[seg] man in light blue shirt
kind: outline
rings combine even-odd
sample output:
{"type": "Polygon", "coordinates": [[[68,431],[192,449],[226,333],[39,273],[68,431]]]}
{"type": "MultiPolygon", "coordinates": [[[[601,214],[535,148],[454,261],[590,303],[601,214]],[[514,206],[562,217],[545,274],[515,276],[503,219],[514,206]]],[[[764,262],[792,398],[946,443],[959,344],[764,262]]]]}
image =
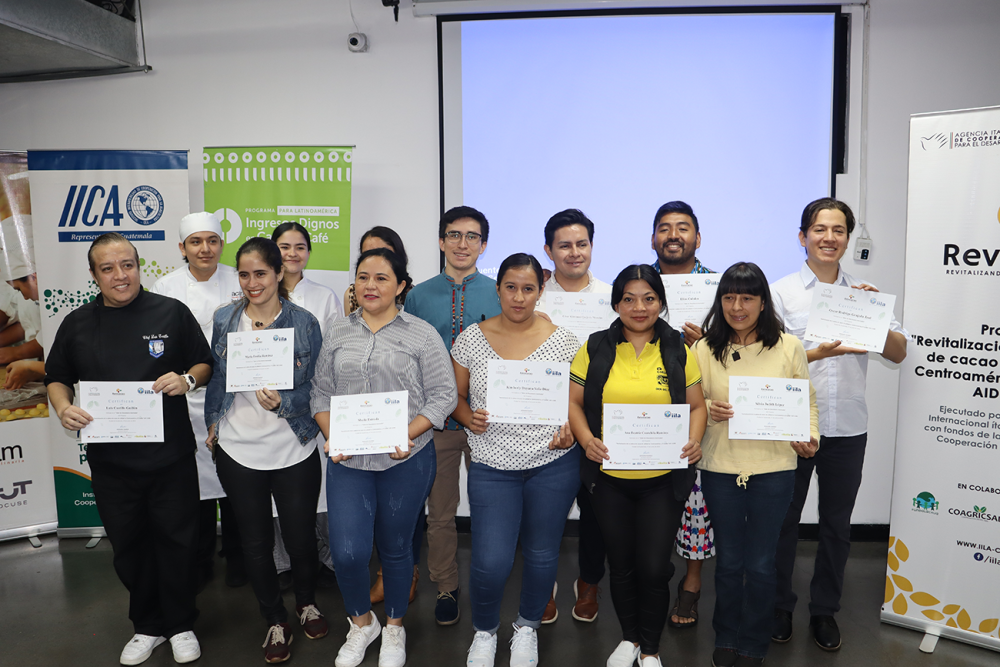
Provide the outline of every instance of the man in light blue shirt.
{"type": "MultiPolygon", "coordinates": [[[[446,211],[439,224],[439,246],[445,257],[445,268],[440,274],[416,286],[406,295],[405,312],[425,320],[437,330],[449,352],[457,336],[471,324],[480,322],[501,313],[495,281],[477,271],[477,259],[486,251],[489,231],[488,221],[482,213],[471,207],[461,206],[446,211]]],[[[437,458],[437,475],[428,500],[427,532],[428,544],[427,562],[431,580],[439,586],[434,618],[441,625],[452,625],[459,620],[458,594],[457,532],[454,520],[460,498],[460,467],[464,456],[467,469],[472,460],[465,430],[454,419],[448,418],[443,430],[435,431],[434,438],[437,458]]]]}

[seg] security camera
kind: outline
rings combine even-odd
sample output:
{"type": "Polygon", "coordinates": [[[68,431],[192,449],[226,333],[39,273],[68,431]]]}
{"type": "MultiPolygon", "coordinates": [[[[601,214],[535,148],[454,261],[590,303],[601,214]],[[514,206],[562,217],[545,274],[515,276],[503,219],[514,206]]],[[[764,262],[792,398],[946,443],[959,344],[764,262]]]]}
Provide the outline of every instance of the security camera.
{"type": "Polygon", "coordinates": [[[367,36],[363,33],[351,33],[348,37],[348,47],[351,52],[359,53],[360,52],[367,52],[368,48],[368,41],[367,36]]]}

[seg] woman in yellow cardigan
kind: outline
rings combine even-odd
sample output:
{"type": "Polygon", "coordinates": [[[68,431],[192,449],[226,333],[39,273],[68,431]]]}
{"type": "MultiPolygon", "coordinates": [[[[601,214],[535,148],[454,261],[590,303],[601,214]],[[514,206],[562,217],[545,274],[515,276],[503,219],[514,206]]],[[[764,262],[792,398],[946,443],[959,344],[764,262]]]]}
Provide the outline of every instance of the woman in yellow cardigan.
{"type": "Polygon", "coordinates": [[[716,602],[713,619],[716,638],[713,665],[717,667],[749,667],[762,664],[770,642],[776,574],[775,555],[781,526],[791,500],[797,456],[812,457],[819,446],[818,415],[814,389],[809,385],[811,439],[807,443],[772,440],[730,440],[728,421],[734,414],[730,399],[730,379],[743,376],[808,379],[808,364],[802,344],[796,337],[785,333],[776,316],[766,278],[757,265],[744,262],[733,265],[722,275],[713,307],[704,324],[705,335],[692,347],[702,373],[702,387],[709,410],[708,426],[702,443],[703,457],[698,466],[702,472],[702,485],[707,505],[711,507],[717,553],[716,575],[716,602]]]}

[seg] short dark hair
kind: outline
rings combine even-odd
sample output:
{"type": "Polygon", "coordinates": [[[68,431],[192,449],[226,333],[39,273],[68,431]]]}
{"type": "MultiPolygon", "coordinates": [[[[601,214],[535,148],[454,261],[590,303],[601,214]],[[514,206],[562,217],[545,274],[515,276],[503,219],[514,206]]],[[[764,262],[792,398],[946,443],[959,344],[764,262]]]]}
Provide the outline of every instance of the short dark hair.
{"type": "Polygon", "coordinates": [[[482,244],[488,242],[489,228],[489,224],[484,214],[474,208],[467,206],[458,206],[446,211],[442,217],[439,226],[439,238],[444,240],[447,226],[463,218],[470,218],[479,223],[482,244]]]}
{"type": "MultiPolygon", "coordinates": [[[[254,236],[245,241],[237,251],[235,261],[237,272],[239,268],[239,263],[242,256],[248,253],[257,254],[277,275],[281,273],[283,266],[280,250],[275,242],[267,238],[254,236]]],[[[278,295],[282,298],[289,300],[289,294],[282,279],[278,284],[278,295]]]]}
{"type": "Polygon", "coordinates": [[[408,259],[401,237],[393,229],[383,226],[375,226],[365,232],[361,238],[359,245],[359,252],[364,252],[361,248],[366,240],[371,237],[377,238],[391,246],[394,253],[402,260],[404,267],[408,266],[408,259]]]}
{"type": "Polygon", "coordinates": [[[271,240],[277,243],[278,239],[285,233],[289,231],[296,231],[302,234],[305,239],[306,244],[310,254],[312,250],[310,234],[307,229],[298,222],[290,221],[278,225],[272,233],[271,240]]]}
{"type": "Polygon", "coordinates": [[[392,251],[386,248],[375,248],[362,253],[359,257],[355,266],[355,278],[361,263],[372,257],[379,257],[384,259],[388,262],[397,282],[405,285],[403,295],[412,284],[412,280],[407,272],[407,268],[398,255],[392,251]]]}
{"type": "Polygon", "coordinates": [[[667,314],[667,304],[664,286],[660,275],[648,264],[633,264],[622,270],[615,279],[612,285],[611,302],[612,308],[616,308],[623,298],[625,287],[629,281],[640,280],[646,282],[655,293],[661,302],[660,314],[667,314]]]}
{"type": "Polygon", "coordinates": [[[538,287],[541,289],[544,283],[544,274],[541,266],[538,260],[532,255],[525,253],[515,253],[504,259],[499,268],[496,281],[498,292],[505,273],[510,269],[528,267],[530,266],[536,275],[538,287]]]}
{"type": "Polygon", "coordinates": [[[747,294],[761,297],[763,307],[755,329],[758,340],[762,342],[764,349],[772,348],[777,344],[784,329],[775,311],[771,294],[766,277],[763,272],[756,264],[749,262],[738,262],[727,269],[721,276],[712,307],[703,324],[704,338],[714,357],[725,366],[725,353],[730,345],[734,331],[725,318],[722,306],[722,297],[728,294],[747,294]]]}
{"type": "Polygon", "coordinates": [[[548,221],[544,229],[545,245],[551,248],[554,241],[554,235],[557,230],[571,225],[578,224],[586,228],[590,242],[593,243],[594,231],[594,224],[583,212],[578,209],[567,209],[552,216],[548,221]]]}
{"type": "Polygon", "coordinates": [[[809,203],[803,211],[800,226],[800,232],[806,234],[818,215],[823,210],[836,210],[841,212],[845,215],[847,227],[848,237],[853,231],[856,223],[854,214],[851,209],[846,203],[830,197],[821,198],[809,203]]]}
{"type": "Polygon", "coordinates": [[[137,266],[139,262],[139,255],[135,246],[124,236],[116,232],[107,232],[96,238],[89,247],[87,256],[89,267],[91,272],[95,272],[95,265],[93,255],[95,249],[110,244],[123,242],[131,246],[134,252],[137,266]]]}
{"type": "Polygon", "coordinates": [[[663,216],[672,213],[679,213],[690,216],[695,227],[696,233],[700,233],[700,229],[697,217],[689,204],[679,200],[664,203],[657,211],[654,217],[653,226],[654,232],[663,216]]]}

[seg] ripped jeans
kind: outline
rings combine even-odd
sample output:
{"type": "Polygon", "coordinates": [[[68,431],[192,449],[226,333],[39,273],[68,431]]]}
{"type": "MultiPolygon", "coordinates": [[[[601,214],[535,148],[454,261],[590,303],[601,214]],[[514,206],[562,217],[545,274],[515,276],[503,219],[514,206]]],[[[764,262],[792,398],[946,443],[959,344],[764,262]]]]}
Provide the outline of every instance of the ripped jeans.
{"type": "Polygon", "coordinates": [[[408,459],[384,471],[365,471],[334,464],[327,466],[327,493],[330,545],[335,571],[347,613],[352,616],[365,615],[371,608],[369,590],[370,586],[369,563],[371,559],[373,541],[377,545],[382,566],[386,613],[388,618],[402,618],[407,610],[414,563],[412,545],[414,527],[418,517],[422,512],[436,474],[436,457],[433,439],[408,459]]]}

